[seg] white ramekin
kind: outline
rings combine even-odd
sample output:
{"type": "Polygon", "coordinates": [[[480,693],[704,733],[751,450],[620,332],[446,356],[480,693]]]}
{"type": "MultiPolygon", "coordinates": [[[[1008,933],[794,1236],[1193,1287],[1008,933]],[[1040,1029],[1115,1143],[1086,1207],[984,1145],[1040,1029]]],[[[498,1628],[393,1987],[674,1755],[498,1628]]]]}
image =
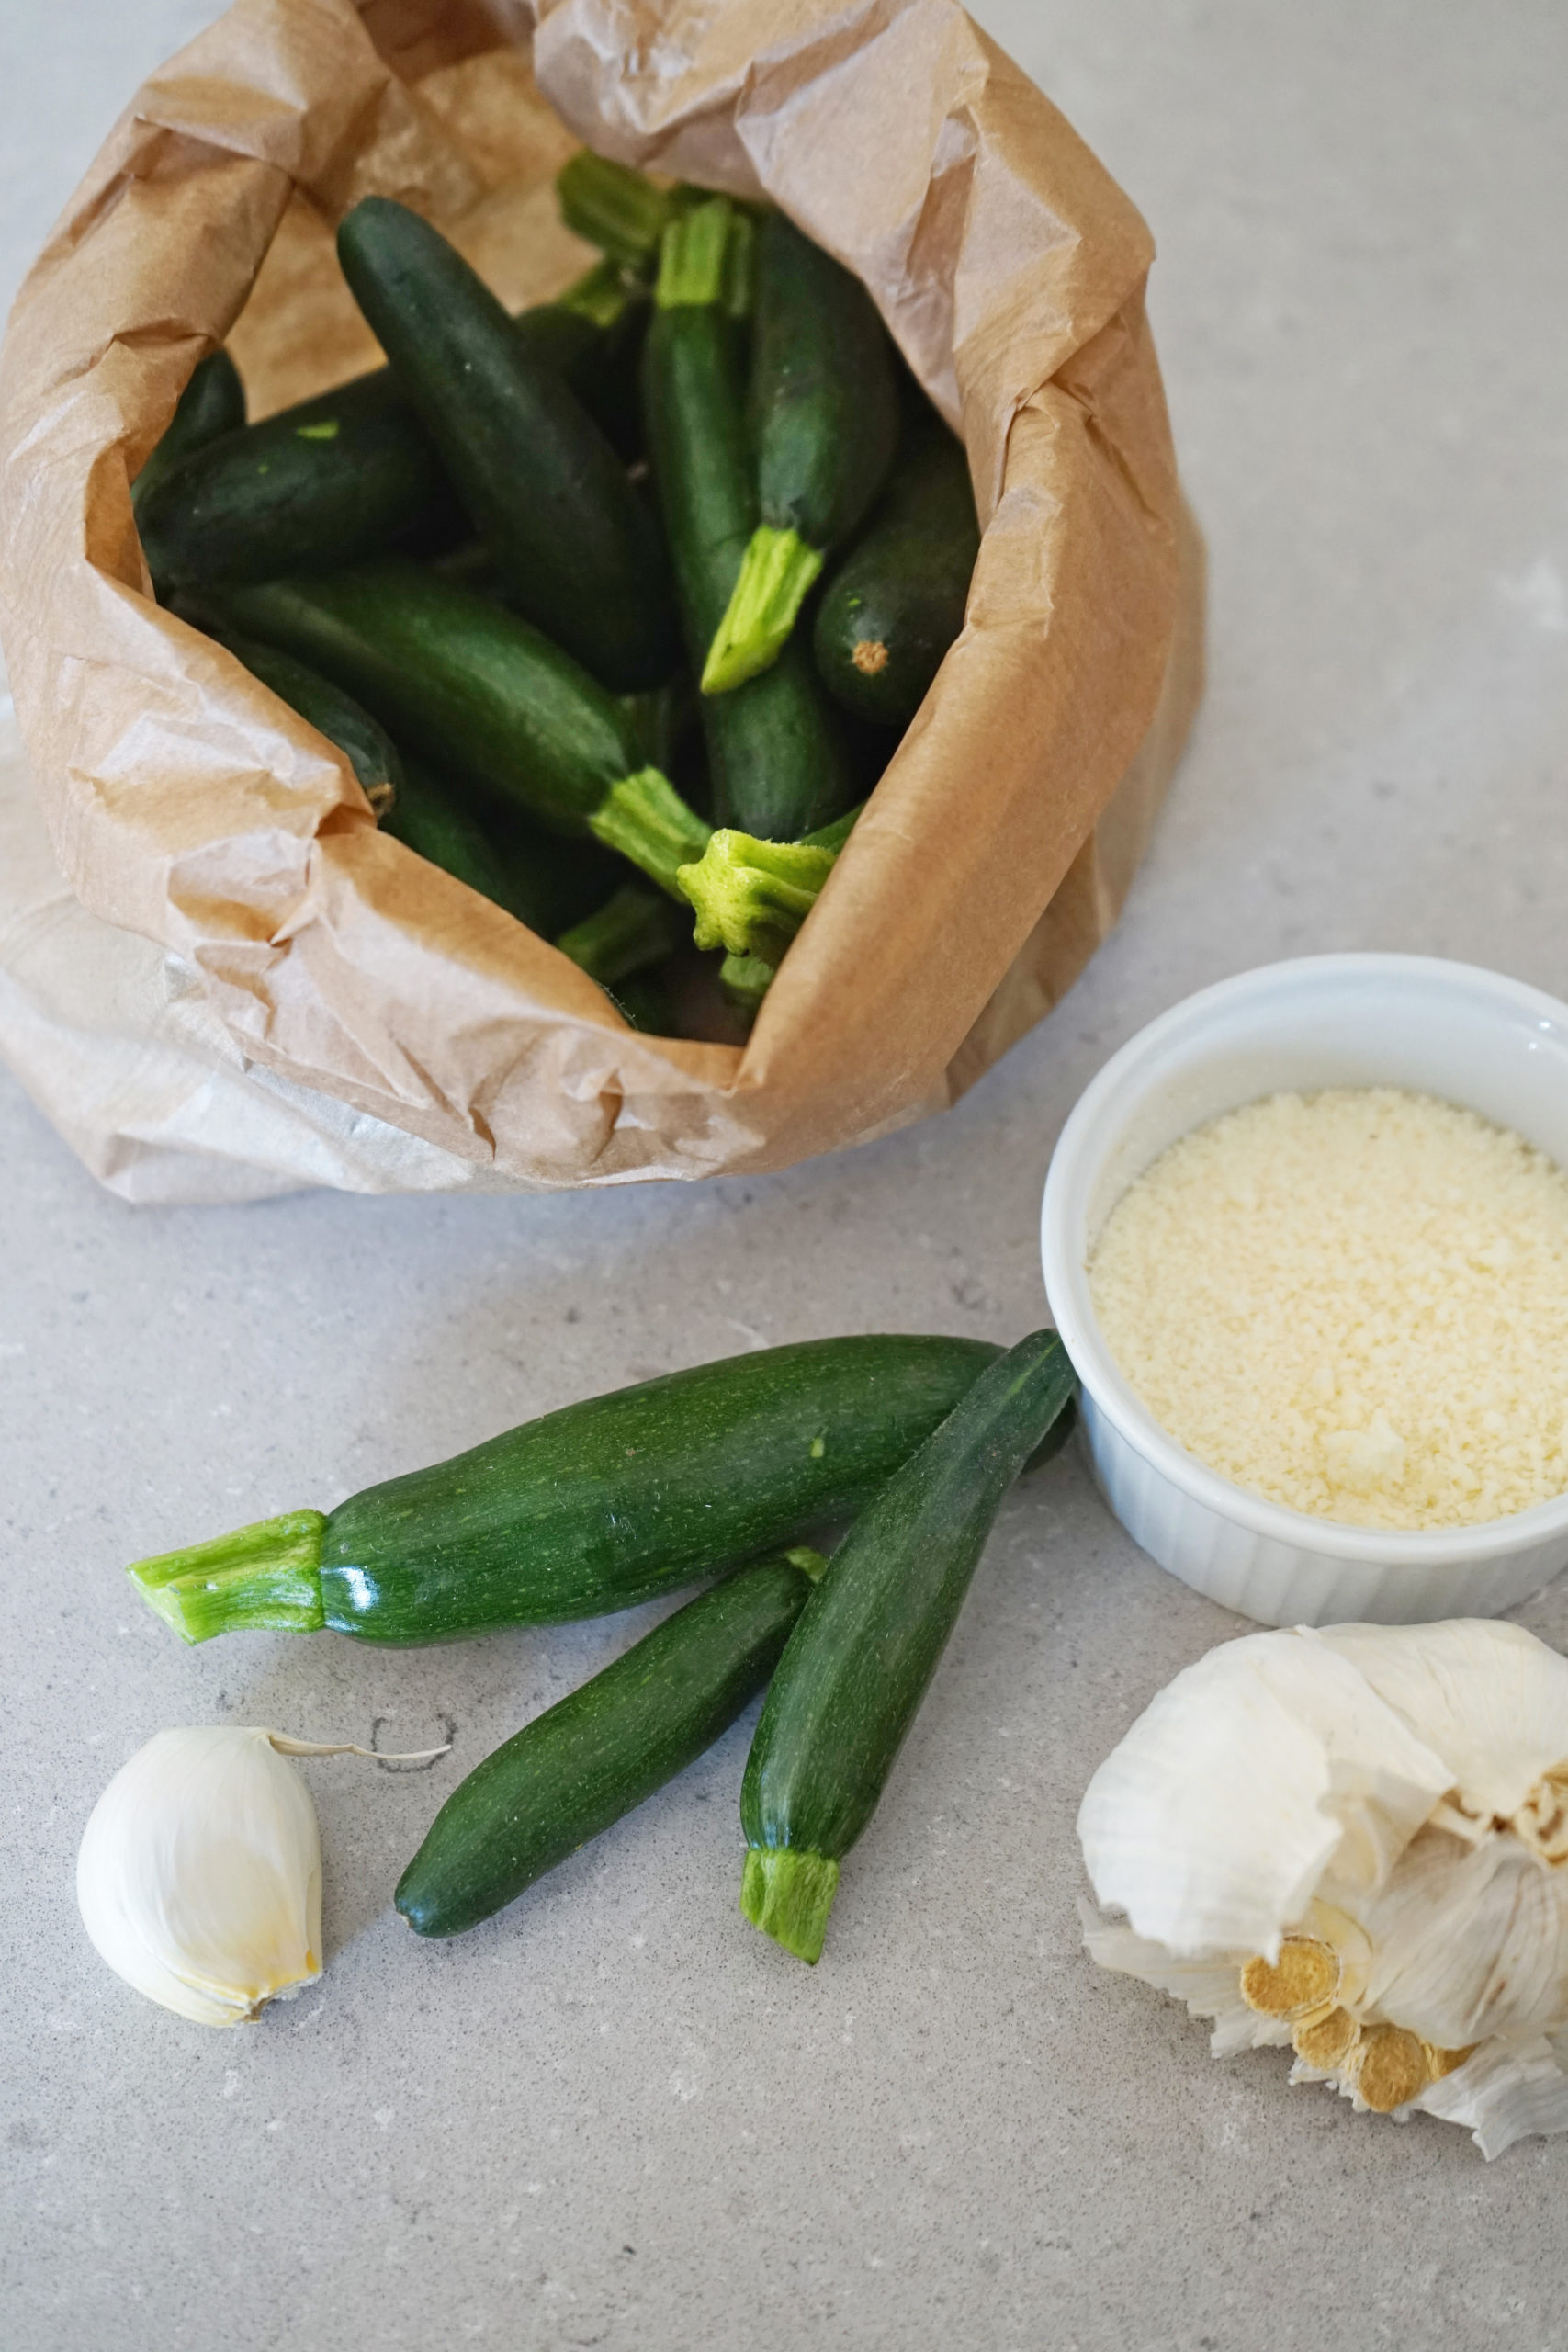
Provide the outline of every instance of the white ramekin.
{"type": "Polygon", "coordinates": [[[1169,1143],[1224,1112],[1277,1091],[1386,1084],[1437,1094],[1512,1129],[1568,1167],[1568,1005],[1499,974],[1440,959],[1371,953],[1303,958],[1250,971],[1190,997],[1137,1034],[1103,1069],[1072,1111],[1052,1159],[1042,1212],[1043,1279],[1055,1321],[1082,1381],[1081,1419],[1097,1478],[1113,1511],[1138,1545],[1187,1583],[1224,1605],[1266,1623],[1401,1623],[1497,1613],[1538,1589],[1568,1564],[1568,1497],[1476,1526],[1419,1534],[1369,1530],[1299,1513],[1240,1488],[1197,1460],[1160,1428],[1122,1377],[1100,1332],[1092,1308],[1087,1261],[1111,1208],[1131,1182],[1169,1143]]]}

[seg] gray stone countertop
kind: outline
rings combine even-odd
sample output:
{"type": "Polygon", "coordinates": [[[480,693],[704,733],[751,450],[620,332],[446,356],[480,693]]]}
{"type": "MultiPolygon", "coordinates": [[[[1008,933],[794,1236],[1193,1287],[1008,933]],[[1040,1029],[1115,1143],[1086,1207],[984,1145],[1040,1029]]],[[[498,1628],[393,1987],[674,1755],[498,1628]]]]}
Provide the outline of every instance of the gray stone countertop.
{"type": "MultiPolygon", "coordinates": [[[[1075,1811],[1089,1771],[1172,1672],[1239,1627],[1135,1553],[1068,1455],[1015,1492],[874,1825],[847,1868],[826,1959],[807,1973],[739,1918],[736,1797],[750,1718],[676,1784],[490,1925],[447,1946],[416,1944],[389,1908],[397,1871],[458,1771],[628,1639],[627,1622],[417,1653],[265,1636],[183,1653],[116,1578],[126,1557],[390,1474],[577,1396],[755,1342],[885,1327],[1015,1338],[1042,1317],[1035,1219],[1051,1141],[1085,1081],[1133,1029],[1197,985],[1285,953],[1362,946],[1434,951],[1568,987],[1568,21],[1558,1],[990,0],[979,11],[1140,201],[1161,240],[1152,300],[1188,485],[1213,547],[1213,681],[1195,741],[1121,928],[1060,1011],[943,1121],[771,1180],[544,1200],[297,1197],[246,1210],[133,1211],[99,1193],[12,1083],[0,1079],[0,1552],[6,1658],[1,2338],[18,2352],[342,2352],[343,2346],[944,2347],[944,2352],[1308,2352],[1308,2347],[1563,2346],[1568,2143],[1529,2141],[1488,2167],[1459,2130],[1426,2120],[1402,2131],[1286,2080],[1278,2052],[1213,2064],[1201,2028],[1145,1987],[1098,1973],[1080,1951],[1075,1811]],[[455,1725],[451,1760],[396,1776],[348,1759],[307,1764],[327,1855],[326,1977],[241,2033],[205,2033],[139,2001],[96,1960],[74,1911],[73,1854],[99,1787],[154,1729],[209,1719],[414,1747],[455,1725]]],[[[209,11],[197,0],[31,12],[0,11],[0,292],[6,296],[124,96],[209,11]]],[[[1568,1646],[1568,1589],[1520,1613],[1568,1646]]]]}

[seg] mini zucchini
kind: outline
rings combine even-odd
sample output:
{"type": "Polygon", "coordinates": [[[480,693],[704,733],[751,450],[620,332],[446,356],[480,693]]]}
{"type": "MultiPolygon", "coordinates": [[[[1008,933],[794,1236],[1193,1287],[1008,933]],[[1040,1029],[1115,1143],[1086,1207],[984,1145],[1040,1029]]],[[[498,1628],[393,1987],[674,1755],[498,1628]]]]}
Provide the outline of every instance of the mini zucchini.
{"type": "Polygon", "coordinates": [[[388,559],[379,564],[321,577],[204,591],[191,607],[198,616],[282,648],[338,681],[413,752],[562,832],[588,832],[639,866],[677,899],[676,868],[702,853],[710,829],[683,803],[660,771],[644,763],[633,715],[564,651],[511,611],[406,559],[388,559]]]}
{"type": "Polygon", "coordinates": [[[961,445],[942,427],[918,434],[914,447],[900,461],[865,532],[837,570],[817,608],[813,645],[818,673],[837,701],[858,718],[904,729],[913,718],[950,646],[960,632],[980,540],[966,458],[961,445]]]}
{"type": "MultiPolygon", "coordinates": [[[[650,469],[671,555],[683,627],[694,662],[700,662],[737,578],[757,511],[733,320],[727,307],[735,214],[719,198],[682,217],[665,234],[659,280],[642,359],[644,409],[650,469]]],[[[719,821],[765,838],[790,840],[836,817],[853,795],[853,779],[831,708],[802,648],[790,648],[788,657],[740,692],[702,701],[702,718],[719,821]]]]}
{"type": "Polygon", "coordinates": [[[843,1858],[866,1827],[953,1625],[1003,1498],[1074,1396],[1075,1376],[1055,1332],[1037,1332],[988,1366],[920,1449],[899,1468],[851,1529],[803,1613],[773,1679],[744,1774],[740,1815],[747,1844],[740,1907],[749,1920],[808,1963],[818,1959],[843,1858]]]}
{"type": "Polygon", "coordinates": [[[764,216],[759,235],[750,394],[751,432],[756,449],[760,519],[703,665],[704,695],[721,696],[776,661],[828,553],[849,537],[877,496],[893,461],[898,429],[898,399],[892,353],[874,305],[863,285],[776,210],[764,216]]]}
{"type": "Polygon", "coordinates": [[[305,663],[275,648],[243,637],[226,639],[228,647],[253,674],[345,753],[375,816],[384,819],[397,801],[405,785],[402,763],[394,742],[376,719],[353,696],[305,663]]]}
{"type": "Polygon", "coordinates": [[[629,693],[659,685],[674,669],[680,652],[673,594],[656,524],[611,446],[557,370],[532,358],[500,301],[453,246],[423,217],[389,198],[367,196],[340,223],[337,252],[348,283],[503,577],[515,607],[612,691],[629,693]]]}
{"type": "Polygon", "coordinates": [[[194,452],[163,477],[138,511],[143,550],[155,581],[170,586],[258,582],[299,570],[351,563],[417,534],[434,535],[457,508],[434,445],[389,374],[382,369],[268,417],[194,452]]]}
{"type": "MultiPolygon", "coordinates": [[[[339,568],[397,548],[439,550],[460,535],[464,518],[435,447],[390,369],[382,368],[239,430],[229,430],[140,477],[135,500],[144,551],[155,580],[171,587],[206,582],[254,582],[300,571],[339,568]]],[[[595,269],[553,303],[536,306],[513,322],[513,333],[536,364],[560,371],[610,427],[636,435],[627,402],[635,404],[636,360],[648,304],[595,269]]]]}
{"type": "Polygon", "coordinates": [[[246,401],[243,382],[229,353],[220,347],[208,354],[197,365],[187,382],[165,431],[145,461],[131,489],[132,505],[138,518],[160,481],[191,453],[245,425],[246,401]]]}
{"type": "Polygon", "coordinates": [[[575,235],[598,247],[614,266],[629,272],[652,274],[658,264],[661,236],[668,224],[701,196],[684,187],[660,187],[636,169],[582,148],[567,161],[556,176],[557,200],[564,225],[575,235]]]}
{"type": "Polygon", "coordinates": [[[512,811],[475,807],[472,795],[423,763],[405,759],[397,803],[381,828],[417,854],[499,905],[540,936],[549,938],[604,894],[617,864],[590,842],[572,841],[543,831],[512,811]]]}
{"type": "Polygon", "coordinates": [[[857,1512],[953,1408],[1000,1351],[977,1340],[879,1335],[800,1342],[698,1366],[562,1408],[447,1461],[364,1490],[328,1513],[299,1510],[131,1566],[128,1574],[152,1608],[188,1642],[243,1628],[310,1632],[323,1627],[380,1644],[424,1644],[482,1633],[497,1626],[555,1623],[626,1609],[857,1512]]]}
{"type": "Polygon", "coordinates": [[[396,1887],[395,1907],[417,1934],[440,1938],[466,1931],[511,1903],[538,1878],[649,1798],[713,1744],[765,1683],[826,1561],[804,1548],[747,1566],[680,1609],[607,1668],[530,1722],[467,1776],[444,1804],[396,1887]]]}

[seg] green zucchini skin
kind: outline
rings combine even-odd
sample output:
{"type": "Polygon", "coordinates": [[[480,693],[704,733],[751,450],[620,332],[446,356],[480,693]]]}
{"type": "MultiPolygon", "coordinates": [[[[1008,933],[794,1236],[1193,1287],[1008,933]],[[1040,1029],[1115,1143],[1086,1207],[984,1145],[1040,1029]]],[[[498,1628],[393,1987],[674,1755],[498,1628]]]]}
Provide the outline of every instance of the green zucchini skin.
{"type": "Polygon", "coordinates": [[[246,420],[246,400],[242,379],[229,353],[220,347],[209,354],[197,365],[187,382],[166,429],[145,461],[131,489],[132,506],[139,518],[158,482],[190,454],[225,435],[243,427],[246,420]]]}
{"type": "Polygon", "coordinates": [[[998,1351],[977,1341],[933,1337],[881,1336],[807,1341],[702,1365],[563,1408],[438,1465],[374,1487],[339,1505],[324,1522],[319,1575],[324,1624],[338,1632],[386,1644],[423,1644],[471,1635],[502,1625],[558,1623],[630,1607],[859,1510],[979,1378],[998,1351]]]}
{"type": "Polygon", "coordinates": [[[709,1747],[765,1683],[811,1590],[811,1575],[790,1557],[776,1557],[742,1569],[677,1611],[604,1670],[536,1717],[479,1765],[446,1799],[397,1885],[395,1906],[417,1934],[439,1938],[466,1931],[514,1900],[532,1883],[649,1797],[709,1747]]]}
{"type": "Polygon", "coordinates": [[[227,639],[230,649],[253,674],[340,749],[348,759],[375,814],[381,819],[394,806],[406,782],[401,759],[390,737],[365,707],[335,684],[294,657],[254,639],[239,637],[227,639]]]}
{"type": "Polygon", "coordinates": [[[480,790],[526,810],[554,829],[581,831],[614,783],[642,765],[633,717],[566,653],[513,613],[404,558],[328,575],[208,592],[196,609],[310,662],[362,701],[394,736],[439,767],[450,767],[480,790]]]}
{"type": "MultiPolygon", "coordinates": [[[[138,478],[132,497],[151,571],[159,582],[258,582],[299,571],[333,570],[395,548],[437,552],[460,536],[461,514],[435,447],[390,368],[382,368],[245,427],[243,390],[227,424],[165,453],[174,424],[138,478]]],[[[536,305],[513,322],[512,332],[536,364],[560,373],[629,456],[637,444],[636,364],[648,306],[637,300],[607,329],[561,303],[536,305]]],[[[201,365],[223,361],[237,388],[232,364],[220,351],[201,365]]]]}
{"type": "Polygon", "coordinates": [[[626,871],[612,855],[589,840],[570,840],[544,831],[513,809],[475,803],[474,794],[423,762],[405,759],[398,799],[380,829],[504,909],[536,934],[549,939],[604,900],[626,871]]]}
{"type": "Polygon", "coordinates": [[[838,568],[818,605],[813,635],[818,671],[836,700],[857,718],[903,729],[914,718],[949,647],[960,632],[979,543],[979,532],[966,458],[961,444],[943,430],[924,435],[898,466],[864,534],[838,568]]]}
{"type": "Polygon", "coordinates": [[[254,582],[320,566],[336,568],[380,552],[413,534],[436,535],[454,503],[436,451],[389,371],[380,370],[289,408],[194,452],[159,481],[138,513],[143,549],[155,581],[172,585],[254,582]]]}
{"type": "Polygon", "coordinates": [[[866,1827],[951,1633],[1005,1493],[1075,1394],[1076,1378],[1055,1332],[1037,1332],[989,1365],[925,1443],[895,1473],[840,1544],[774,1674],[745,1770],[740,1817],[750,1853],[741,1903],[748,1916],[803,1958],[817,1958],[840,1860],[866,1827]],[[801,1858],[806,1917],[791,1916],[789,1870],[776,1867],[780,1849],[801,1858]]]}
{"type": "Polygon", "coordinates": [[[896,379],[887,336],[869,294],[857,278],[799,231],[782,212],[767,212],[760,229],[750,400],[761,521],[773,528],[794,531],[812,548],[828,551],[854,529],[881,489],[894,458],[899,419],[896,379]]]}
{"type": "Polygon", "coordinates": [[[402,785],[381,829],[423,857],[509,911],[516,911],[506,869],[480,820],[423,762],[405,761],[402,785]]]}
{"type": "MultiPolygon", "coordinates": [[[[685,635],[694,663],[699,667],[729,600],[757,515],[756,498],[733,323],[717,303],[655,307],[642,353],[643,403],[650,468],[671,555],[685,635]]],[[[792,840],[837,816],[856,797],[851,766],[829,704],[801,650],[791,646],[771,669],[726,695],[700,697],[716,821],[768,839],[792,840]]]]}
{"type": "Polygon", "coordinates": [[[469,266],[429,222],[390,198],[369,197],[354,207],[340,225],[337,248],[348,283],[433,441],[475,526],[490,547],[518,608],[610,689],[628,693],[656,686],[674,670],[679,653],[671,589],[657,527],[612,447],[558,374],[529,355],[503,308],[469,266]]]}

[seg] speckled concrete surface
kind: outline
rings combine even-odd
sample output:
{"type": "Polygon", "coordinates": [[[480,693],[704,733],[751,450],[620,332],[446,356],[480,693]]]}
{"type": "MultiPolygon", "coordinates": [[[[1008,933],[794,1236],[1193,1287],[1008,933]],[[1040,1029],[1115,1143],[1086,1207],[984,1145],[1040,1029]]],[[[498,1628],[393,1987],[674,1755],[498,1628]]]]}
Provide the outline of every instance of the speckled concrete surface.
{"type": "MultiPolygon", "coordinates": [[[[1385,2126],[1286,2081],[1274,2052],[1216,2066],[1181,2012],[1082,1958],[1073,1816],[1086,1775],[1157,1686],[1235,1623],[1136,1555],[1067,1457],[1017,1490],[877,1820],[848,1869],[826,1959],[809,1974],[739,1921],[735,1795],[750,1726],[502,1918],[449,1947],[419,1947],[388,1908],[398,1868],[460,1769],[630,1635],[630,1623],[380,1657],[330,1639],[254,1638],[182,1654],[115,1577],[131,1554],[358,1485],[596,1387],[753,1343],[832,1329],[939,1328],[1009,1339],[1041,1314],[1034,1219],[1050,1142],[1086,1079],[1135,1025],[1195,985],[1283,952],[1359,945],[1438,950],[1568,988],[1568,310],[1561,300],[1568,22],[1555,0],[1245,6],[1242,0],[993,0],[982,11],[1145,204],[1163,243],[1154,302],[1189,482],[1213,543],[1213,683],[1200,734],[1122,930],[1059,1013],[942,1124],[774,1180],[581,1199],[365,1202],[316,1195],[246,1211],[133,1213],[99,1195],[14,1088],[0,1081],[0,1556],[7,1643],[0,2338],[21,2352],[335,2352],[346,2345],[807,2348],[1183,2352],[1562,2345],[1568,2143],[1527,2143],[1489,2168],[1450,2126],[1385,2126]],[[414,1747],[452,1724],[454,1757],[426,1772],[311,1763],[328,1864],[328,1974],[314,1993],[240,2034],[207,2034],[142,2005],[100,1966],[77,1926],[71,1873],[83,1821],[109,1771],[160,1725],[222,1717],[414,1747]]],[[[8,288],[121,97],[206,12],[85,0],[68,16],[0,19],[0,292],[8,288]]],[[[1521,1613],[1568,1646],[1568,1588],[1521,1613]]]]}

